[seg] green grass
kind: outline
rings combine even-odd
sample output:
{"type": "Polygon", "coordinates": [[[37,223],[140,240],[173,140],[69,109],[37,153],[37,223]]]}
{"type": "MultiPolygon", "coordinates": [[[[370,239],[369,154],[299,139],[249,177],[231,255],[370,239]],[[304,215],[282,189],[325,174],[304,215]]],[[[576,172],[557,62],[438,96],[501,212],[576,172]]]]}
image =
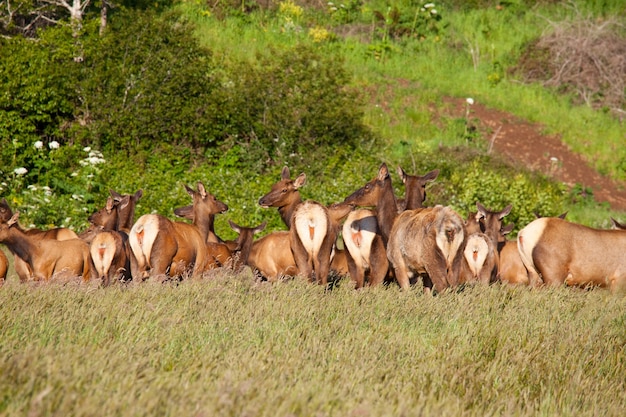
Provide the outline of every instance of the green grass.
{"type": "Polygon", "coordinates": [[[434,297],[424,296],[418,288],[403,294],[395,286],[354,291],[345,280],[331,293],[297,280],[272,285],[254,283],[248,273],[235,276],[217,274],[200,282],[184,282],[178,286],[146,285],[100,289],[88,284],[21,286],[11,279],[0,292],[0,374],[0,415],[269,415],[433,415],[620,415],[626,405],[625,383],[626,299],[603,290],[588,291],[565,289],[535,291],[498,286],[478,287],[434,297]]]}

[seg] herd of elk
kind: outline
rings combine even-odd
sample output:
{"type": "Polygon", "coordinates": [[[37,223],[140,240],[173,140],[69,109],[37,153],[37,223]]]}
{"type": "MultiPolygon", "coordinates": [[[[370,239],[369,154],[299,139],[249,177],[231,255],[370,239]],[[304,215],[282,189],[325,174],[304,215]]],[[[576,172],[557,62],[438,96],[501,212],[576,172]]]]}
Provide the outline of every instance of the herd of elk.
{"type": "MultiPolygon", "coordinates": [[[[84,280],[98,279],[104,287],[114,282],[181,279],[188,276],[197,277],[212,269],[223,267],[238,269],[246,265],[268,282],[297,275],[326,286],[332,273],[350,277],[356,288],[394,281],[404,290],[421,277],[425,292],[440,292],[463,284],[499,282],[534,286],[547,285],[603,286],[613,290],[626,287],[626,233],[625,226],[612,219],[614,230],[598,230],[556,218],[538,218],[519,231],[517,240],[506,240],[514,225],[503,225],[503,220],[512,210],[511,204],[499,211],[488,210],[479,202],[466,221],[449,206],[425,206],[426,186],[437,178],[439,169],[421,176],[408,174],[399,166],[397,173],[405,187],[405,197],[396,199],[388,166],[383,162],[374,178],[342,201],[327,206],[312,200],[303,201],[299,190],[307,183],[304,172],[292,180],[288,167],[284,167],[280,178],[257,203],[264,208],[275,207],[287,229],[255,238],[267,226],[245,227],[228,220],[238,237],[226,242],[214,233],[215,215],[228,211],[228,206],[209,193],[200,181],[195,189],[185,186],[193,204],[174,209],[174,214],[191,222],[173,221],[160,214],[147,214],[134,221],[135,209],[144,192],[122,195],[112,189],[104,207],[89,216],[90,227],[79,235],[64,227],[48,230],[24,229],[18,224],[19,213],[11,210],[5,199],[0,200],[0,240],[14,256],[14,266],[20,281],[82,276],[84,280]]],[[[8,267],[6,256],[0,250],[0,285],[4,282],[8,267]]]]}

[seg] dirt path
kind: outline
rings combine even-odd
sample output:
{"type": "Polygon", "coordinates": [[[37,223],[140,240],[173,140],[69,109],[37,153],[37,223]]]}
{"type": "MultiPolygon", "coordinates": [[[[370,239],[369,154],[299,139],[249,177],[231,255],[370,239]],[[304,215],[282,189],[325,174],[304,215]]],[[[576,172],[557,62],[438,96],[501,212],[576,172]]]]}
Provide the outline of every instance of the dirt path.
{"type": "MultiPolygon", "coordinates": [[[[608,202],[614,210],[626,211],[626,184],[620,184],[597,173],[581,156],[570,151],[566,145],[562,143],[559,137],[542,134],[542,129],[540,125],[529,123],[505,112],[488,108],[479,103],[475,103],[471,108],[470,118],[479,120],[482,126],[495,134],[495,139],[493,143],[493,151],[499,153],[515,164],[520,164],[533,170],[539,170],[570,186],[577,184],[591,188],[597,201],[608,202]]],[[[465,111],[465,99],[454,99],[445,100],[451,107],[453,114],[463,115],[465,111]]]]}

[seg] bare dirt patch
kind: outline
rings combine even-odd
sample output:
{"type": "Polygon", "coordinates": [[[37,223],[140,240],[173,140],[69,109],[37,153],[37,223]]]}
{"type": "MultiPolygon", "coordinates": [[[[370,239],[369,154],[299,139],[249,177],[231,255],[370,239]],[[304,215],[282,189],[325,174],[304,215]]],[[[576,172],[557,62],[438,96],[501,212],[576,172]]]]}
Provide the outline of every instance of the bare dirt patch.
{"type": "MultiPolygon", "coordinates": [[[[541,125],[530,123],[519,118],[509,113],[489,108],[479,103],[475,103],[471,108],[469,118],[479,123],[478,128],[484,132],[488,132],[486,139],[493,142],[492,151],[501,155],[515,165],[520,165],[532,170],[541,172],[572,187],[578,184],[593,191],[596,201],[609,203],[612,209],[620,211],[626,211],[626,189],[623,184],[619,184],[611,179],[601,175],[587,163],[581,155],[573,152],[563,143],[558,135],[545,135],[541,125]]],[[[448,98],[443,101],[448,104],[452,115],[465,115],[466,103],[465,99],[459,98],[448,98]]]]}

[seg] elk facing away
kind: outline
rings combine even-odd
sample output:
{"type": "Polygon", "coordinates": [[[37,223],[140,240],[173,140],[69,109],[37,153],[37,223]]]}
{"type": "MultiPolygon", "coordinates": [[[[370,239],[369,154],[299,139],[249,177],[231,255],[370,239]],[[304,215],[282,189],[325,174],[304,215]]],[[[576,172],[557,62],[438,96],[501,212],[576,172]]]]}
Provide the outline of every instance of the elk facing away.
{"type": "Polygon", "coordinates": [[[626,258],[624,254],[626,246],[626,230],[606,230],[596,229],[557,218],[546,217],[534,220],[518,233],[518,248],[522,261],[528,270],[531,287],[543,284],[552,286],[565,284],[579,286],[598,286],[607,287],[613,291],[626,288],[626,258]]]}
{"type": "Polygon", "coordinates": [[[0,250],[0,286],[3,284],[6,278],[7,273],[8,269],[8,260],[6,256],[2,250],[0,250]]]}
{"type": "Polygon", "coordinates": [[[4,243],[15,256],[20,258],[28,265],[32,278],[36,280],[49,280],[53,278],[70,278],[81,276],[85,281],[91,278],[89,247],[87,243],[78,238],[61,241],[50,239],[39,239],[29,235],[19,228],[18,224],[19,212],[16,212],[6,223],[0,223],[0,243],[4,243]]]}
{"type": "MultiPolygon", "coordinates": [[[[387,256],[394,269],[396,278],[401,288],[408,289],[410,284],[410,273],[426,273],[435,289],[440,292],[449,287],[453,287],[458,284],[463,255],[461,250],[464,243],[464,223],[460,216],[449,207],[435,206],[436,207],[404,211],[397,218],[392,228],[387,251],[387,256]]],[[[425,290],[430,291],[430,283],[425,280],[425,290]]]]}
{"type": "Polygon", "coordinates": [[[137,264],[133,269],[133,278],[142,280],[152,276],[161,279],[168,277],[181,277],[191,270],[194,277],[200,276],[204,270],[206,261],[206,238],[200,231],[206,224],[210,215],[224,211],[225,204],[215,205],[213,196],[207,193],[203,184],[198,182],[197,191],[185,186],[186,190],[193,200],[193,224],[172,221],[161,215],[155,214],[148,214],[140,217],[132,227],[129,237],[129,242],[137,264]]]}

